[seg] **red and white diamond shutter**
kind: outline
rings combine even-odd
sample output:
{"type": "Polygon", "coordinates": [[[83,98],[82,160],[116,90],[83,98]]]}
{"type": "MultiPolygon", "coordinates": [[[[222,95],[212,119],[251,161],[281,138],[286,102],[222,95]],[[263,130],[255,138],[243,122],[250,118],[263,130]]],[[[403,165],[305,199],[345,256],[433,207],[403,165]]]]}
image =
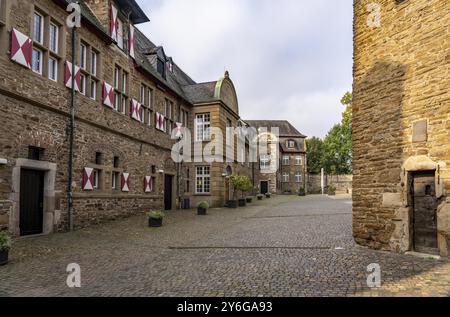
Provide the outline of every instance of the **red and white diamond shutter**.
{"type": "Polygon", "coordinates": [[[133,99],[131,101],[131,118],[132,118],[140,122],[142,121],[141,114],[141,108],[142,106],[137,100],[133,99]]]}
{"type": "Polygon", "coordinates": [[[111,5],[110,12],[110,35],[113,40],[117,41],[118,39],[118,12],[117,8],[113,5],[111,5]]]}
{"type": "Polygon", "coordinates": [[[153,178],[150,176],[146,176],[144,180],[144,191],[145,193],[149,193],[153,191],[153,178]]]}
{"type": "Polygon", "coordinates": [[[13,28],[11,32],[11,60],[30,69],[31,69],[32,57],[32,40],[28,37],[22,33],[13,28]]]}
{"type": "Polygon", "coordinates": [[[129,53],[132,58],[135,58],[135,29],[134,25],[130,24],[129,37],[129,53]]]}
{"type": "MultiPolygon", "coordinates": [[[[66,87],[71,89],[72,87],[72,72],[73,64],[70,62],[66,61],[65,64],[65,74],[64,79],[66,87]]],[[[75,67],[75,89],[76,91],[80,91],[79,87],[81,86],[81,72],[80,67],[76,66],[75,67]]]]}
{"type": "Polygon", "coordinates": [[[166,123],[165,116],[159,113],[156,113],[156,129],[160,130],[161,131],[166,131],[166,123]]]}
{"type": "Polygon", "coordinates": [[[103,104],[111,108],[115,107],[114,106],[115,100],[114,88],[110,85],[105,82],[103,84],[103,104]]]}
{"type": "Polygon", "coordinates": [[[83,190],[86,191],[92,191],[94,188],[94,169],[92,168],[85,168],[83,172],[82,187],[83,190]]]}
{"type": "Polygon", "coordinates": [[[129,173],[123,173],[121,179],[121,188],[122,192],[128,192],[130,191],[129,180],[129,173]]]}

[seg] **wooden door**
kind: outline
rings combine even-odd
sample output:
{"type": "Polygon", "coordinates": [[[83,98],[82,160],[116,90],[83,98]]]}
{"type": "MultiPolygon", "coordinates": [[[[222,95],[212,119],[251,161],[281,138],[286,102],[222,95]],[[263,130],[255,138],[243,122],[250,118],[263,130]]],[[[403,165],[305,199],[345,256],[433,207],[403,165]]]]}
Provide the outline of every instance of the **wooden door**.
{"type": "Polygon", "coordinates": [[[22,236],[39,234],[43,233],[43,214],[44,192],[44,172],[40,171],[25,169],[21,169],[20,192],[20,233],[22,236]]]}

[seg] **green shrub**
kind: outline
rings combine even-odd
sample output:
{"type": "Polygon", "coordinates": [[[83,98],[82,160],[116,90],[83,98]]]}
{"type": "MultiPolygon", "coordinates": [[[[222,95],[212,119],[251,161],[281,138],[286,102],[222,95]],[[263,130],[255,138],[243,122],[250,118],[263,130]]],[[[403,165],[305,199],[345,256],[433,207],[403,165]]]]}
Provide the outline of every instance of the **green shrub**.
{"type": "Polygon", "coordinates": [[[197,207],[203,209],[209,209],[209,205],[208,202],[204,201],[202,202],[200,202],[197,207]]]}
{"type": "Polygon", "coordinates": [[[0,231],[0,251],[9,251],[11,248],[11,239],[9,235],[6,231],[0,231]]]}
{"type": "Polygon", "coordinates": [[[328,195],[335,195],[336,193],[336,187],[332,185],[330,185],[329,187],[328,185],[327,193],[328,191],[328,195]]]}
{"type": "Polygon", "coordinates": [[[162,219],[166,216],[165,215],[162,211],[156,210],[157,211],[152,211],[148,213],[148,217],[152,219],[156,219],[157,220],[162,219]]]}

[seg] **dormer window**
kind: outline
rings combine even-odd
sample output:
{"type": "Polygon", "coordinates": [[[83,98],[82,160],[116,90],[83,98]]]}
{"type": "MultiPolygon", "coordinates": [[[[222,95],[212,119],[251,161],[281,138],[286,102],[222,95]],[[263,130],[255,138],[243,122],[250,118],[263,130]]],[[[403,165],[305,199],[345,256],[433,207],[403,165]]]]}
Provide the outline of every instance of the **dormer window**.
{"type": "Polygon", "coordinates": [[[292,140],[288,140],[287,143],[287,147],[290,149],[294,149],[295,147],[295,141],[292,140]]]}
{"type": "Polygon", "coordinates": [[[157,61],[157,70],[160,75],[165,79],[166,77],[165,63],[164,62],[162,59],[158,58],[157,61]]]}

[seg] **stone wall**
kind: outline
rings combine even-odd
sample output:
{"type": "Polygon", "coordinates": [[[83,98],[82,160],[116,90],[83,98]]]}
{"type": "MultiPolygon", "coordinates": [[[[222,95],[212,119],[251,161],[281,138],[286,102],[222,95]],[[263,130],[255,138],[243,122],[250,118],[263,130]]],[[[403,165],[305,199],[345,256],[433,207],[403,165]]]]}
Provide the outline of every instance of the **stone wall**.
{"type": "MultiPolygon", "coordinates": [[[[357,243],[374,248],[404,252],[412,249],[411,236],[411,202],[408,198],[411,172],[435,169],[437,195],[442,203],[441,212],[447,213],[445,196],[450,192],[450,120],[449,89],[450,83],[448,53],[449,46],[448,25],[443,21],[449,21],[450,15],[447,2],[438,0],[398,1],[385,0],[377,1],[380,5],[380,25],[374,24],[368,5],[374,2],[369,0],[354,0],[354,41],[353,136],[354,181],[353,186],[354,235],[357,243]]],[[[440,223],[440,251],[444,256],[450,230],[448,224],[440,223]]]]}
{"type": "MultiPolygon", "coordinates": [[[[351,175],[325,175],[324,179],[325,181],[325,187],[332,185],[336,188],[336,192],[339,194],[349,194],[352,192],[353,176],[351,175]]],[[[308,177],[308,194],[322,194],[321,183],[321,175],[309,174],[308,177]]]]}

